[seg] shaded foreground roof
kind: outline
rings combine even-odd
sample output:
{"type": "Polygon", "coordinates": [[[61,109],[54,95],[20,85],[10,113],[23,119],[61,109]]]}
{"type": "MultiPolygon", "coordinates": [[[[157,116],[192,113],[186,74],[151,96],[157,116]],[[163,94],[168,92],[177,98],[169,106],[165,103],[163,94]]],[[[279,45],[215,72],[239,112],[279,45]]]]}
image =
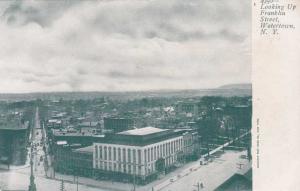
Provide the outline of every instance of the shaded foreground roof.
{"type": "Polygon", "coordinates": [[[229,178],[227,180],[214,190],[215,191],[230,191],[235,190],[252,191],[252,169],[249,169],[245,174],[241,174],[237,173],[232,176],[229,178]]]}
{"type": "Polygon", "coordinates": [[[17,121],[4,121],[6,122],[0,121],[0,130],[26,130],[28,128],[29,124],[28,122],[27,122],[23,124],[22,124],[17,121]]]}

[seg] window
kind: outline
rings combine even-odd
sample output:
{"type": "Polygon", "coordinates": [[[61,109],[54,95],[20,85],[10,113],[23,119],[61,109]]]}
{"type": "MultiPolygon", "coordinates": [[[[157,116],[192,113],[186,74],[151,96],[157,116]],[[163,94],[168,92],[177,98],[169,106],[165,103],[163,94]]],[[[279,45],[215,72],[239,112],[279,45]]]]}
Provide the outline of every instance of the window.
{"type": "Polygon", "coordinates": [[[156,145],[154,148],[154,160],[156,160],[156,156],[157,152],[156,145]]]}
{"type": "Polygon", "coordinates": [[[158,146],[160,147],[160,157],[163,157],[163,152],[162,151],[163,145],[158,146]]]}
{"type": "Polygon", "coordinates": [[[181,151],[183,147],[182,140],[182,139],[180,139],[180,145],[181,151]]]}
{"type": "Polygon", "coordinates": [[[111,156],[112,152],[111,151],[111,147],[108,148],[109,152],[108,157],[109,155],[109,159],[110,161],[112,157],[111,156]]]}
{"type": "Polygon", "coordinates": [[[121,163],[119,163],[118,166],[118,171],[121,172],[121,163]]]}
{"type": "Polygon", "coordinates": [[[133,174],[138,174],[136,173],[137,169],[136,171],[136,165],[133,165],[133,174]]]}
{"type": "Polygon", "coordinates": [[[148,162],[150,162],[150,148],[148,148],[148,154],[147,152],[148,158],[148,162]]]}
{"type": "Polygon", "coordinates": [[[175,153],[176,147],[176,141],[174,141],[173,148],[173,153],[175,153]]]}
{"type": "Polygon", "coordinates": [[[129,163],[128,168],[128,173],[131,174],[131,165],[129,163]]]}
{"type": "Polygon", "coordinates": [[[123,172],[126,173],[126,164],[124,164],[123,167],[123,172]]]}
{"type": "Polygon", "coordinates": [[[104,146],[104,160],[107,160],[107,148],[108,147],[104,146]]]}
{"type": "Polygon", "coordinates": [[[165,146],[166,148],[165,149],[166,151],[165,156],[169,155],[168,154],[168,143],[166,143],[165,146]]]}
{"type": "Polygon", "coordinates": [[[95,158],[98,158],[98,146],[95,146],[95,158]]]}
{"type": "Polygon", "coordinates": [[[138,150],[138,164],[141,164],[141,150],[138,150]]]}
{"type": "Polygon", "coordinates": [[[157,146],[157,158],[160,158],[160,146],[157,146]]]}
{"type": "Polygon", "coordinates": [[[127,149],[127,155],[129,164],[131,161],[131,149],[127,149]]]}
{"type": "Polygon", "coordinates": [[[136,151],[137,150],[133,149],[133,162],[135,165],[136,161],[136,151]]]}
{"type": "Polygon", "coordinates": [[[96,161],[95,164],[95,168],[98,168],[98,161],[96,161]]]}
{"type": "Polygon", "coordinates": [[[118,148],[118,161],[121,162],[121,150],[122,149],[118,148]]]}
{"type": "Polygon", "coordinates": [[[109,171],[112,171],[112,164],[113,163],[109,162],[109,171]]]}
{"type": "Polygon", "coordinates": [[[113,160],[116,161],[116,148],[114,146],[113,151],[113,160]]]}
{"type": "Polygon", "coordinates": [[[98,158],[103,159],[102,156],[102,146],[99,146],[99,151],[100,157],[98,158]]]}
{"type": "Polygon", "coordinates": [[[123,162],[126,162],[126,150],[127,149],[123,148],[123,162]]]}
{"type": "Polygon", "coordinates": [[[153,146],[151,149],[151,161],[153,161],[153,146]]]}

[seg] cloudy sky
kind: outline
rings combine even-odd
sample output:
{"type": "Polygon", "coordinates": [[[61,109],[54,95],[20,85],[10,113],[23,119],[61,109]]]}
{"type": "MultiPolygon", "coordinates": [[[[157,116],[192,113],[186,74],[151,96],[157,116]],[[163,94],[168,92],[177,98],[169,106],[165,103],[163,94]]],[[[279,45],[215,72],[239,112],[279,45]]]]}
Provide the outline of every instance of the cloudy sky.
{"type": "Polygon", "coordinates": [[[0,1],[0,92],[30,92],[53,91],[112,91],[135,90],[212,88],[231,83],[249,83],[251,79],[251,38],[251,9],[250,0],[90,0],[80,1],[72,0],[60,1],[56,0],[42,1],[37,0],[15,1],[0,1]]]}

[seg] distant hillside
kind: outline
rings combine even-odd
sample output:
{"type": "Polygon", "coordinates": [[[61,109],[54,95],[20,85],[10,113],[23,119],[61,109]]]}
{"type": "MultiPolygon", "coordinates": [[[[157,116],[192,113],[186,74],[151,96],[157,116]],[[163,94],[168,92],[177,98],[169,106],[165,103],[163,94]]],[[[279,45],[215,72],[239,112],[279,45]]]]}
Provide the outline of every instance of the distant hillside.
{"type": "Polygon", "coordinates": [[[246,83],[244,84],[231,84],[220,86],[219,89],[246,89],[251,90],[252,88],[252,84],[246,83]]]}
{"type": "Polygon", "coordinates": [[[11,101],[30,100],[39,99],[58,100],[62,98],[67,100],[84,99],[92,99],[102,97],[108,97],[112,99],[122,100],[143,98],[146,97],[180,97],[187,98],[191,97],[214,96],[222,96],[226,97],[237,96],[252,96],[251,84],[247,85],[229,85],[223,86],[219,88],[214,89],[176,90],[168,90],[146,91],[124,92],[56,92],[34,93],[30,93],[8,94],[0,94],[0,101],[11,101]]]}

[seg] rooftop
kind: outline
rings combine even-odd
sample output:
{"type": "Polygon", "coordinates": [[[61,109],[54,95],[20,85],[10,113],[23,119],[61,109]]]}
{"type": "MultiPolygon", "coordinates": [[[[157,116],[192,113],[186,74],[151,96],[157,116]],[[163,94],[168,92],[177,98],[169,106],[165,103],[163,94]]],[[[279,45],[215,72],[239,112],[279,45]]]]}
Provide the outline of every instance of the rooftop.
{"type": "Polygon", "coordinates": [[[0,129],[3,130],[23,130],[28,128],[29,123],[27,122],[23,124],[22,124],[18,121],[4,121],[6,122],[0,121],[0,129]]]}
{"type": "Polygon", "coordinates": [[[142,135],[140,136],[147,135],[157,133],[169,130],[167,129],[161,129],[153,127],[146,127],[142,128],[130,130],[124,131],[116,134],[123,135],[142,135]]]}
{"type": "Polygon", "coordinates": [[[79,124],[79,126],[83,126],[88,127],[96,126],[101,123],[97,122],[83,122],[79,124]]]}
{"type": "Polygon", "coordinates": [[[96,141],[94,142],[102,143],[115,144],[124,145],[139,146],[143,146],[159,142],[165,140],[180,136],[181,136],[187,131],[186,129],[182,129],[175,131],[172,129],[161,129],[153,127],[145,127],[143,128],[129,130],[117,133],[118,134],[108,134],[103,138],[94,140],[96,141]]]}
{"type": "Polygon", "coordinates": [[[72,131],[60,130],[52,129],[52,132],[54,136],[81,136],[79,137],[86,136],[92,136],[96,134],[95,132],[89,131],[84,131],[80,132],[76,131],[72,131]]]}

